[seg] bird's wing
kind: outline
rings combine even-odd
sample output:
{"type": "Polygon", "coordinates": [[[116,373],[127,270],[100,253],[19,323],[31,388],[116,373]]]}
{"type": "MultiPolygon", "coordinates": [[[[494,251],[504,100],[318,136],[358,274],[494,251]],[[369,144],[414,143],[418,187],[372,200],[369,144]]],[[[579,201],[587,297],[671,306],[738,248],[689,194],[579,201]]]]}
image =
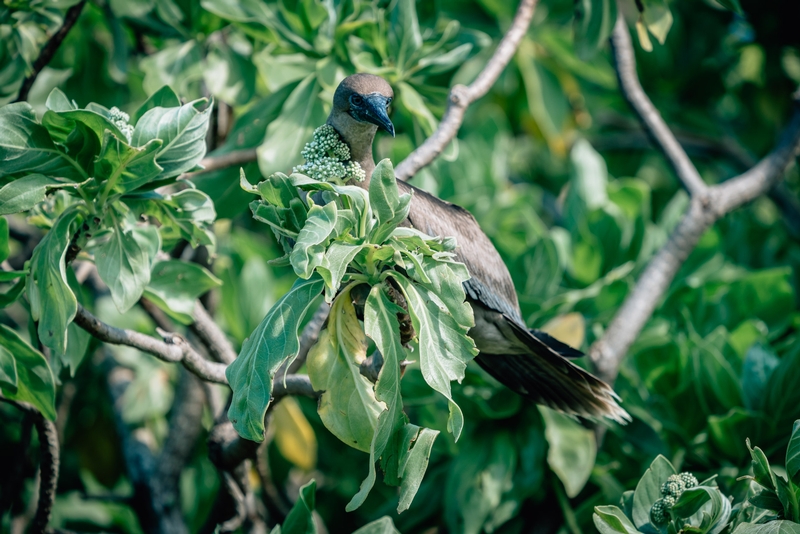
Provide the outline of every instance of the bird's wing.
{"type": "Polygon", "coordinates": [[[483,304],[490,309],[506,314],[522,322],[516,292],[508,269],[494,246],[471,214],[462,207],[441,200],[405,182],[397,182],[402,193],[413,192],[413,198],[408,219],[413,227],[432,236],[451,236],[455,238],[458,246],[456,250],[456,260],[465,263],[471,277],[465,284],[465,290],[470,298],[483,304]]]}
{"type": "MultiPolygon", "coordinates": [[[[559,342],[552,346],[553,337],[542,335],[526,329],[510,317],[504,316],[515,335],[530,349],[530,353],[510,354],[496,354],[480,353],[476,360],[487,372],[512,390],[538,403],[568,414],[577,415],[591,419],[607,417],[621,423],[630,422],[630,415],[617,404],[618,397],[608,385],[591,374],[563,357],[560,353],[565,345],[559,342]]],[[[567,347],[572,352],[579,352],[567,347]]]]}

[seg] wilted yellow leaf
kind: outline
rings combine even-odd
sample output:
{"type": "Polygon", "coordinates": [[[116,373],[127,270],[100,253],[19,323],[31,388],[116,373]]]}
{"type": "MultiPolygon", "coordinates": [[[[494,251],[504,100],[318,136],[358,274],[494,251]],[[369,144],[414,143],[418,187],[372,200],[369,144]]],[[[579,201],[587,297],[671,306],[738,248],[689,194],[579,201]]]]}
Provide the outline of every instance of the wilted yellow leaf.
{"type": "Polygon", "coordinates": [[[286,397],[276,405],[273,411],[273,425],[276,430],[275,437],[275,442],[282,456],[301,469],[309,471],[316,466],[317,456],[317,441],[314,432],[295,399],[291,397],[286,397]]]}
{"type": "Polygon", "coordinates": [[[541,330],[572,347],[578,349],[582,346],[585,338],[585,320],[581,314],[576,312],[572,312],[564,315],[553,318],[544,325],[541,330]]]}

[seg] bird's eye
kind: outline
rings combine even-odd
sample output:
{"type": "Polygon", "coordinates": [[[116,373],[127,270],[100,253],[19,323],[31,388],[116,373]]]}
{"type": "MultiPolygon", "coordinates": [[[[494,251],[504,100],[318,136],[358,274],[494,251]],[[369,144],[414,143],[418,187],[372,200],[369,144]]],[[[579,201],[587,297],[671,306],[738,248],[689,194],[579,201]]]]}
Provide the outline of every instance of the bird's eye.
{"type": "Polygon", "coordinates": [[[350,100],[351,104],[357,106],[361,106],[364,102],[362,97],[359,95],[351,95],[350,100]]]}
{"type": "Polygon", "coordinates": [[[389,98],[387,98],[386,104],[387,110],[390,104],[391,104],[393,99],[390,96],[389,98]]]}

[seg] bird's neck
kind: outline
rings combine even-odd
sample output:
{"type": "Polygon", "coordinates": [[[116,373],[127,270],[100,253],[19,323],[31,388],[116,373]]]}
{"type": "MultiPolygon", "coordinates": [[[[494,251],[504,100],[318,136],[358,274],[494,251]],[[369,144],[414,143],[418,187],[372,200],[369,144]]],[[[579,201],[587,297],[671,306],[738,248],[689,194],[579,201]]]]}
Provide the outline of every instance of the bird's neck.
{"type": "Polygon", "coordinates": [[[355,120],[346,113],[332,113],[327,120],[327,124],[331,125],[350,148],[351,160],[359,163],[366,176],[365,180],[356,184],[364,188],[368,188],[370,178],[375,166],[372,150],[373,141],[378,127],[368,123],[362,123],[355,120]]]}

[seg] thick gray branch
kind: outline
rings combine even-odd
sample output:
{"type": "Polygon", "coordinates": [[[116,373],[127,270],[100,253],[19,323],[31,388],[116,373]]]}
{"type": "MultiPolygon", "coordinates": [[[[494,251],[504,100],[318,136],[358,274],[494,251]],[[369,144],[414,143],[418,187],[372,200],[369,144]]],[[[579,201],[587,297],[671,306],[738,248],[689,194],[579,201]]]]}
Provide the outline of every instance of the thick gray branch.
{"type": "Polygon", "coordinates": [[[465,112],[469,105],[486,94],[512,58],[529,26],[538,0],[522,0],[519,6],[511,26],[501,41],[490,60],[470,86],[456,85],[451,89],[446,110],[437,130],[395,168],[396,178],[405,181],[415,175],[418,171],[431,163],[448,145],[455,137],[463,121],[465,112]]]}
{"type": "Polygon", "coordinates": [[[199,300],[196,301],[193,316],[195,322],[188,327],[197,335],[209,352],[217,361],[227,364],[231,363],[236,359],[237,354],[227,337],[214,320],[199,300]]]}
{"type": "Polygon", "coordinates": [[[610,39],[615,62],[615,67],[621,92],[638,116],[647,132],[669,161],[682,183],[692,195],[703,194],[708,190],[699,173],[678,141],[644,91],[637,76],[635,57],[628,28],[621,11],[610,39]]]}
{"type": "Polygon", "coordinates": [[[770,190],[780,179],[793,157],[800,149],[800,96],[795,95],[795,110],[789,123],[773,151],[748,171],[723,183],[709,187],[703,181],[690,159],[643,90],[637,75],[633,48],[627,26],[620,14],[610,39],[615,59],[615,65],[622,93],[639,117],[644,128],[672,165],[678,176],[692,197],[689,209],[664,245],[651,260],[602,337],[590,348],[590,356],[601,378],[613,383],[623,358],[650,318],[665,294],[681,266],[694,248],[705,231],[724,215],[770,190]]]}

